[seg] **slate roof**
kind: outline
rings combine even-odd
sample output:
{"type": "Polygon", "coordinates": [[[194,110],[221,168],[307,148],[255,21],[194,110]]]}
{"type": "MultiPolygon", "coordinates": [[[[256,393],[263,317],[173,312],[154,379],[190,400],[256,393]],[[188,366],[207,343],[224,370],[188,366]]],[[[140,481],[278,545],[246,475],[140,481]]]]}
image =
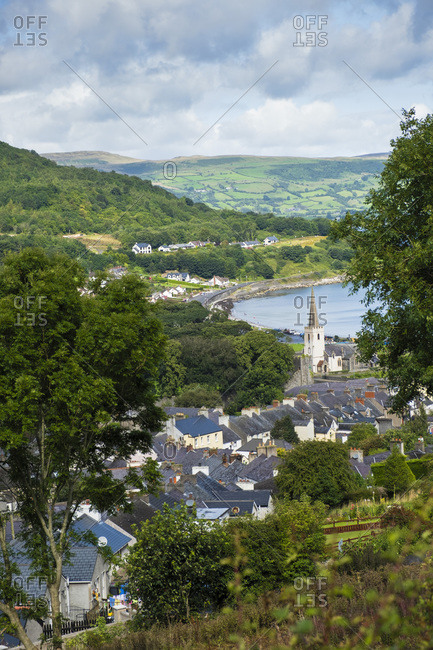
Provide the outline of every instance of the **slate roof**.
{"type": "Polygon", "coordinates": [[[219,499],[216,499],[224,503],[229,502],[235,502],[254,501],[258,507],[267,507],[269,504],[269,500],[271,495],[269,490],[241,490],[233,492],[228,491],[220,494],[221,495],[219,499]]]}
{"type": "MultiPolygon", "coordinates": [[[[243,501],[229,500],[231,501],[224,501],[224,505],[226,505],[231,509],[235,507],[239,508],[239,515],[248,514],[253,514],[255,510],[255,500],[243,501]]],[[[221,501],[205,501],[207,508],[217,508],[221,506],[221,501]]]]}
{"type": "Polygon", "coordinates": [[[214,520],[220,519],[229,509],[228,507],[216,508],[200,507],[196,509],[196,515],[197,519],[214,520]]]}
{"type": "Polygon", "coordinates": [[[194,438],[204,435],[221,431],[220,427],[201,414],[200,416],[188,418],[176,421],[176,427],[183,435],[187,434],[194,438]]]}
{"type": "Polygon", "coordinates": [[[167,493],[164,493],[157,496],[149,495],[149,505],[156,510],[162,510],[165,503],[171,508],[175,508],[179,505],[177,501],[167,493]]]}
{"type": "Polygon", "coordinates": [[[182,413],[189,417],[194,417],[198,416],[199,408],[191,407],[164,407],[165,413],[170,416],[175,416],[180,413],[182,413]]]}
{"type": "Polygon", "coordinates": [[[198,472],[196,476],[196,484],[199,485],[202,489],[207,491],[209,495],[215,495],[215,493],[221,493],[223,494],[228,492],[228,488],[221,484],[215,479],[210,476],[208,476],[201,472],[198,472]]]}
{"type": "Polygon", "coordinates": [[[135,535],[132,526],[134,524],[139,526],[141,522],[150,519],[152,519],[155,513],[155,509],[150,506],[141,499],[132,501],[133,511],[129,513],[125,512],[119,512],[115,515],[110,515],[109,522],[110,520],[130,535],[135,535]]]}
{"type": "Polygon", "coordinates": [[[370,473],[370,466],[364,463],[365,462],[360,462],[354,459],[349,459],[349,461],[351,465],[353,470],[364,478],[368,477],[370,473]]]}
{"type": "Polygon", "coordinates": [[[273,477],[274,468],[278,466],[282,461],[280,457],[272,456],[267,458],[263,455],[260,455],[250,463],[244,467],[241,473],[241,478],[247,478],[255,482],[262,481],[273,477]]]}
{"type": "Polygon", "coordinates": [[[70,564],[65,561],[63,563],[62,573],[64,577],[69,578],[70,582],[90,582],[92,579],[98,553],[97,547],[91,546],[86,546],[74,546],[71,550],[70,564]]]}
{"type": "Polygon", "coordinates": [[[217,480],[217,481],[221,480],[225,483],[236,482],[238,478],[243,467],[243,464],[237,460],[232,463],[226,467],[222,464],[211,472],[211,477],[217,480]]]}
{"type": "Polygon", "coordinates": [[[220,425],[220,430],[222,430],[223,434],[223,442],[224,444],[233,443],[237,442],[241,440],[241,437],[234,431],[228,427],[224,425],[220,425]]]}
{"type": "Polygon", "coordinates": [[[371,464],[376,463],[382,462],[388,458],[388,457],[391,453],[391,451],[386,451],[381,453],[364,456],[364,463],[370,466],[371,464]]]}
{"type": "Polygon", "coordinates": [[[259,438],[252,438],[251,440],[241,446],[237,451],[242,452],[256,452],[257,448],[259,444],[263,444],[263,440],[259,438]]]}

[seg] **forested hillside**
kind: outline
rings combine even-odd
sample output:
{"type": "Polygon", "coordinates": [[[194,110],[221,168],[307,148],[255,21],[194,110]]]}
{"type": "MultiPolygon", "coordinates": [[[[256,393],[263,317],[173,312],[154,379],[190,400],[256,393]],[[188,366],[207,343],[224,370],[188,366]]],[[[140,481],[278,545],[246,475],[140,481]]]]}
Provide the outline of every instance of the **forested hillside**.
{"type": "Polygon", "coordinates": [[[126,246],[137,239],[148,240],[154,246],[197,238],[217,241],[250,238],[271,232],[291,236],[308,234],[323,235],[329,232],[329,222],[325,219],[314,220],[311,224],[300,218],[288,219],[271,215],[242,214],[231,210],[215,210],[202,203],[195,203],[189,198],[178,198],[162,188],[155,186],[149,181],[113,172],[104,173],[91,169],[60,166],[33,152],[15,148],[0,142],[0,232],[6,234],[20,233],[54,235],[79,232],[112,234],[126,246]]]}

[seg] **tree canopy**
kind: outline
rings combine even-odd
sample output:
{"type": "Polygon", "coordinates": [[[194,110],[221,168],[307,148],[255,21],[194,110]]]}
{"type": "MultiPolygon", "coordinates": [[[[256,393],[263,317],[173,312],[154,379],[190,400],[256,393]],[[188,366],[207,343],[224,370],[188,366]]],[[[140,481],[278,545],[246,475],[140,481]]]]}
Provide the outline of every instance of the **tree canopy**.
{"type": "Polygon", "coordinates": [[[206,521],[197,521],[184,504],[174,511],[165,504],[162,512],[157,512],[152,520],[144,522],[136,531],[137,541],[126,558],[124,565],[129,579],[129,588],[141,601],[140,615],[143,620],[168,622],[187,619],[193,614],[221,606],[228,596],[228,582],[232,574],[231,567],[221,565],[221,560],[229,557],[232,548],[228,531],[217,522],[210,527],[206,521]]]}
{"type": "Polygon", "coordinates": [[[296,444],[299,442],[299,438],[296,432],[291,418],[289,414],[275,422],[275,423],[271,431],[271,437],[275,439],[283,439],[287,442],[292,444],[296,444]]]}
{"type": "Polygon", "coordinates": [[[433,390],[433,211],[433,149],[431,145],[433,133],[433,115],[420,119],[416,118],[415,110],[403,111],[400,136],[391,141],[392,151],[381,174],[378,188],[370,191],[365,212],[348,213],[333,229],[335,236],[346,239],[356,252],[349,265],[347,276],[356,289],[366,288],[368,310],[359,339],[359,347],[366,361],[377,353],[380,366],[385,370],[390,384],[397,390],[392,400],[394,408],[401,412],[405,410],[407,403],[424,389],[430,394],[433,390]]]}
{"type": "MultiPolygon", "coordinates": [[[[95,281],[92,295],[80,295],[79,288],[84,284],[84,273],[78,264],[63,256],[48,257],[41,249],[27,249],[7,258],[0,273],[0,446],[4,454],[0,462],[0,490],[12,490],[23,524],[22,537],[26,554],[40,575],[45,577],[50,594],[56,644],[60,635],[59,589],[63,559],[73,540],[71,522],[80,503],[86,498],[101,511],[127,504],[124,481],[114,479],[105,469],[106,460],[115,456],[127,458],[136,451],[148,452],[151,441],[151,432],[160,429],[163,411],[155,405],[157,372],[162,359],[165,338],[153,308],[146,299],[149,290],[137,277],[129,276],[103,286],[95,281]],[[55,507],[58,501],[64,502],[64,509],[55,507]]],[[[7,599],[13,571],[9,568],[0,584],[0,609],[7,615],[14,613],[7,599]]],[[[2,543],[3,560],[8,567],[8,548],[2,543]]],[[[156,467],[150,463],[148,478],[156,478],[156,467]]],[[[138,476],[131,476],[138,486],[143,485],[138,476]]]]}
{"type": "Polygon", "coordinates": [[[303,494],[308,495],[314,501],[321,501],[331,507],[335,507],[349,500],[351,495],[357,488],[357,483],[349,462],[346,449],[342,444],[332,442],[312,440],[301,442],[285,455],[279,469],[276,479],[279,495],[293,499],[299,499],[303,494]]]}

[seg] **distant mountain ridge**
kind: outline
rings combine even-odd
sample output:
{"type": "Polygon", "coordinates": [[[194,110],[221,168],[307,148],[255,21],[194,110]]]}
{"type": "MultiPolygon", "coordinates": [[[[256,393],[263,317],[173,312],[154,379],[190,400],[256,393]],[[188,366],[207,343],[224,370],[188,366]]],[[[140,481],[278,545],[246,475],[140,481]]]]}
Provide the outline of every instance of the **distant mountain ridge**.
{"type": "Polygon", "coordinates": [[[72,165],[78,167],[89,167],[102,171],[113,171],[149,180],[179,196],[184,196],[216,208],[237,210],[243,212],[273,213],[280,216],[290,216],[294,213],[306,217],[337,217],[349,210],[362,209],[368,191],[377,185],[377,180],[389,153],[373,153],[350,157],[316,158],[235,155],[229,156],[181,156],[170,160],[141,160],[101,151],[78,151],[61,153],[47,153],[42,155],[60,165],[72,165]]]}

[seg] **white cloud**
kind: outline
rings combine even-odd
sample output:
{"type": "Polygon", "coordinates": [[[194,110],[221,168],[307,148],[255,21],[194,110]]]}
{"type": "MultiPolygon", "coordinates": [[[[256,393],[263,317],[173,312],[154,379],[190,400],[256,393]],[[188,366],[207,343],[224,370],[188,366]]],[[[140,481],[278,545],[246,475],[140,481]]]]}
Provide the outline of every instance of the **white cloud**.
{"type": "Polygon", "coordinates": [[[398,119],[368,87],[367,83],[396,110],[415,104],[424,115],[429,110],[424,81],[433,51],[427,0],[398,1],[310,0],[307,12],[292,0],[251,0],[247,3],[228,1],[165,0],[164,4],[144,3],[140,0],[49,0],[43,3],[8,1],[2,9],[0,29],[1,139],[41,151],[54,150],[103,149],[139,157],[162,158],[178,155],[239,153],[293,155],[333,155],[388,150],[390,138],[398,134],[398,119]],[[14,47],[13,15],[47,14],[47,47],[14,47]],[[307,14],[327,15],[327,47],[295,47],[294,16],[307,14]],[[134,134],[61,62],[64,58],[150,145],[146,148],[134,134]],[[194,148],[193,143],[278,59],[278,63],[194,148]],[[362,80],[342,63],[344,59],[350,64],[362,80]]]}

